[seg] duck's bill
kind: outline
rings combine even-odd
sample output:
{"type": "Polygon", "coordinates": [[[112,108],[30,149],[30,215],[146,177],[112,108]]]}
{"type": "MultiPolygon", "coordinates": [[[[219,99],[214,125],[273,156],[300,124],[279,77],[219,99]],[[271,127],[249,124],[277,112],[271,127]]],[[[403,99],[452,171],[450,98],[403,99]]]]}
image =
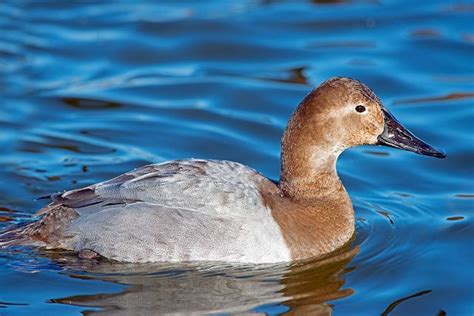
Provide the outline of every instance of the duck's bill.
{"type": "Polygon", "coordinates": [[[385,120],[385,125],[383,133],[378,138],[379,144],[404,150],[414,152],[419,154],[441,158],[445,158],[446,156],[443,152],[436,149],[415,136],[398,122],[390,112],[384,108],[383,109],[385,120]]]}

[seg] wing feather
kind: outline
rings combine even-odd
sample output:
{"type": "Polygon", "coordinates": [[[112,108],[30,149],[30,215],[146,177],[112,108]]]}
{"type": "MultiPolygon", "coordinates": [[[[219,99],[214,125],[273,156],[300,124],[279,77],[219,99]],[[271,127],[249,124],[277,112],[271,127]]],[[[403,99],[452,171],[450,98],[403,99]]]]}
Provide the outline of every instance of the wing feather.
{"type": "Polygon", "coordinates": [[[53,205],[64,205],[75,209],[82,214],[86,208],[88,212],[95,209],[99,210],[107,205],[128,204],[136,202],[143,202],[159,204],[164,206],[179,207],[209,213],[222,213],[222,210],[228,210],[230,205],[234,205],[236,209],[249,209],[245,207],[239,208],[239,203],[256,203],[260,197],[258,193],[257,185],[264,178],[254,170],[237,163],[228,161],[202,160],[192,159],[188,160],[180,160],[148,165],[138,168],[114,178],[91,186],[52,195],[53,205]]]}

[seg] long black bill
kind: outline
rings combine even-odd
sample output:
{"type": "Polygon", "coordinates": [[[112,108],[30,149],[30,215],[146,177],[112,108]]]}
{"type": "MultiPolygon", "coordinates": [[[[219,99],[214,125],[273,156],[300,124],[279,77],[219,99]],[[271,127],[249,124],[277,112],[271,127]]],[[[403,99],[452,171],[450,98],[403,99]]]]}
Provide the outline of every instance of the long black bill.
{"type": "Polygon", "coordinates": [[[379,144],[413,152],[424,155],[440,158],[445,158],[446,156],[444,153],[432,147],[415,136],[398,122],[390,112],[384,108],[382,108],[385,118],[385,125],[383,133],[378,138],[379,144]]]}

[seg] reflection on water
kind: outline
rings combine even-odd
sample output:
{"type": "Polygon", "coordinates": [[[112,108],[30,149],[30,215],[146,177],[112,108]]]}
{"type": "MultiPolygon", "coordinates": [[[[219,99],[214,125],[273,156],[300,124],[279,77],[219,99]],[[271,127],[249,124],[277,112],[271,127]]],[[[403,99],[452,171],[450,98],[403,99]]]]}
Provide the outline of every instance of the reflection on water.
{"type": "Polygon", "coordinates": [[[344,249],[324,259],[287,265],[233,266],[229,264],[210,263],[198,264],[126,264],[109,262],[105,260],[91,261],[78,260],[74,255],[51,251],[45,254],[62,267],[70,277],[86,280],[100,280],[127,285],[124,290],[116,293],[101,293],[89,295],[77,295],[59,298],[52,298],[50,302],[87,307],[101,307],[100,314],[107,312],[114,315],[150,315],[175,313],[182,314],[234,313],[250,310],[255,312],[264,311],[260,306],[270,306],[274,311],[294,313],[308,313],[320,315],[331,315],[332,309],[326,302],[351,295],[354,290],[344,287],[344,274],[351,270],[347,265],[358,252],[358,248],[344,249]]]}
{"type": "Polygon", "coordinates": [[[276,180],[279,174],[279,144],[282,131],[294,107],[312,87],[332,76],[356,77],[371,86],[391,111],[414,133],[447,152],[447,159],[436,160],[382,147],[357,148],[344,153],[337,168],[352,198],[356,213],[357,234],[353,245],[343,253],[325,260],[270,267],[234,267],[215,264],[187,266],[137,266],[77,261],[74,256],[21,248],[0,251],[0,315],[107,313],[144,314],[156,311],[192,313],[219,312],[358,315],[362,314],[415,315],[471,315],[474,310],[474,276],[472,271],[474,232],[474,145],[473,6],[462,1],[207,1],[191,2],[159,1],[78,2],[9,0],[0,2],[0,179],[0,229],[26,219],[45,203],[35,198],[66,189],[76,188],[107,179],[146,163],[189,157],[234,160],[248,165],[276,180]]]}

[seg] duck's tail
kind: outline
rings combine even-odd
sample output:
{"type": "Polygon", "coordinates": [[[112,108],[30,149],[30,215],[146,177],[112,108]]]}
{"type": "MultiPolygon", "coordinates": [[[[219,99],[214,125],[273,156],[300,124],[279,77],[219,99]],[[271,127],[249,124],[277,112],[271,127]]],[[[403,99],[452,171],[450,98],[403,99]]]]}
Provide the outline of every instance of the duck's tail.
{"type": "Polygon", "coordinates": [[[30,222],[26,223],[22,223],[8,228],[4,231],[0,233],[0,248],[12,246],[26,245],[37,246],[54,245],[61,239],[63,231],[70,222],[78,216],[74,209],[57,204],[55,205],[49,205],[40,211],[42,215],[30,222]]]}
{"type": "Polygon", "coordinates": [[[12,226],[1,232],[0,233],[0,248],[3,248],[11,246],[28,245],[34,245],[39,243],[35,240],[30,235],[32,228],[35,224],[35,222],[31,222],[29,223],[24,223],[12,226]]]}

